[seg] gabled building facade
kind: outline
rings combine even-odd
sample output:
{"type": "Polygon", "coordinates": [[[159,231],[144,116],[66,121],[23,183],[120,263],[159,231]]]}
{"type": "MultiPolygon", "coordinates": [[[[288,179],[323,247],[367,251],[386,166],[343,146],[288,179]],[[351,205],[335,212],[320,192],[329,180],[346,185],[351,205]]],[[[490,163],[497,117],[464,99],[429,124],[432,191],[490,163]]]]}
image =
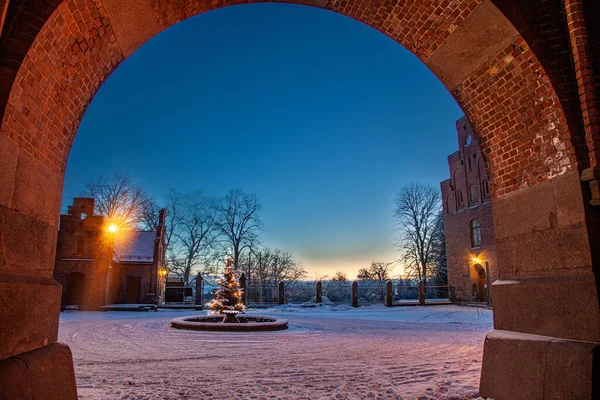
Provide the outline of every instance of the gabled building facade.
{"type": "Polygon", "coordinates": [[[458,303],[491,302],[491,284],[497,277],[495,244],[490,187],[483,157],[471,126],[465,116],[456,122],[456,126],[459,150],[448,157],[450,179],[441,182],[448,272],[448,277],[452,300],[458,303]]]}
{"type": "Polygon", "coordinates": [[[107,220],[102,216],[94,214],[94,200],[89,198],[75,198],[72,206],[68,206],[68,212],[60,217],[54,273],[54,278],[63,286],[62,306],[75,305],[90,309],[109,304],[139,303],[148,304],[156,304],[162,301],[166,246],[165,241],[165,211],[161,211],[157,231],[146,231],[126,230],[111,232],[107,229],[107,220]]]}

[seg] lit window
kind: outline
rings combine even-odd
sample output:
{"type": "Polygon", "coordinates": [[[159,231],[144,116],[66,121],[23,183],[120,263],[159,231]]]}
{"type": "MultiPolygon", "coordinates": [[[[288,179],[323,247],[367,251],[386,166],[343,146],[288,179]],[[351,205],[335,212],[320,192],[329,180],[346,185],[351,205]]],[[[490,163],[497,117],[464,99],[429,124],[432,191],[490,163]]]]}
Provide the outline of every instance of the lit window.
{"type": "Polygon", "coordinates": [[[475,185],[471,185],[470,188],[470,192],[469,190],[470,195],[469,200],[470,198],[470,202],[475,202],[477,199],[477,188],[475,185]]]}
{"type": "Polygon", "coordinates": [[[471,223],[471,234],[472,246],[473,248],[480,247],[481,245],[481,225],[480,221],[474,219],[471,223]]]}

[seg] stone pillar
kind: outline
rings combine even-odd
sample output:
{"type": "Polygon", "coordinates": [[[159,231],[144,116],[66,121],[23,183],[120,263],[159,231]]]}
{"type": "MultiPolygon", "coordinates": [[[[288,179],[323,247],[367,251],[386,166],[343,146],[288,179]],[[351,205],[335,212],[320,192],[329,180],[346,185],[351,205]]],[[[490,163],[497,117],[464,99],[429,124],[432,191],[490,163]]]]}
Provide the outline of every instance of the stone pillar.
{"type": "Polygon", "coordinates": [[[195,306],[201,310],[203,309],[203,277],[199,274],[198,273],[196,280],[196,291],[195,302],[195,306]]]}
{"type": "Polygon", "coordinates": [[[316,284],[316,303],[322,303],[322,282],[320,281],[319,280],[316,284]]]}
{"type": "Polygon", "coordinates": [[[283,281],[278,283],[278,301],[279,305],[281,305],[285,304],[285,284],[283,281]]]}
{"type": "Polygon", "coordinates": [[[425,305],[426,301],[425,300],[425,285],[424,280],[420,280],[422,281],[419,281],[418,291],[419,299],[419,304],[421,305],[425,305]]]}
{"type": "Polygon", "coordinates": [[[357,307],[359,306],[358,301],[358,282],[356,281],[355,280],[352,284],[352,305],[353,307],[357,307]]]}
{"type": "Polygon", "coordinates": [[[578,171],[572,171],[503,197],[493,199],[493,208],[497,255],[498,280],[492,284],[494,304],[494,330],[489,333],[485,341],[480,390],[481,396],[498,399],[541,399],[558,398],[589,399],[600,396],[597,376],[600,365],[600,309],[598,299],[597,278],[600,256],[597,245],[598,210],[589,204],[585,186],[580,183],[578,171]]]}
{"type": "MultiPolygon", "coordinates": [[[[53,278],[63,177],[61,172],[49,168],[23,150],[5,134],[0,132],[0,244],[0,332],[0,398],[27,398],[27,393],[35,392],[47,399],[77,399],[71,352],[66,346],[57,344],[58,326],[62,288],[53,278]]],[[[106,289],[102,286],[102,301],[105,297],[106,289]]]]}
{"type": "Polygon", "coordinates": [[[242,292],[242,301],[245,306],[247,306],[247,295],[246,293],[247,281],[246,277],[244,273],[243,272],[241,276],[239,279],[240,285],[242,292]]]}
{"type": "Polygon", "coordinates": [[[386,283],[386,292],[385,305],[389,307],[391,307],[393,302],[393,284],[391,280],[388,280],[386,283]]]}

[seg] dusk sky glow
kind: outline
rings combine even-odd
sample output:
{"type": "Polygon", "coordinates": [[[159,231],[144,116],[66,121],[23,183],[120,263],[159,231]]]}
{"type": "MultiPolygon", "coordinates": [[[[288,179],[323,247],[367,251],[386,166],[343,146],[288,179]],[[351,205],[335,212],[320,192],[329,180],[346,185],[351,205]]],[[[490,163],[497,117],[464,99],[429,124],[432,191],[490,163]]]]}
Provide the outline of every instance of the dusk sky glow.
{"type": "Polygon", "coordinates": [[[454,122],[463,114],[443,85],[415,56],[380,32],[344,16],[315,8],[284,4],[268,3],[229,7],[206,13],[174,26],[147,43],[120,66],[104,84],[87,110],[71,151],[63,194],[63,211],[82,190],[86,181],[121,170],[146,187],[159,203],[171,187],[181,192],[199,190],[210,196],[223,196],[231,187],[257,194],[263,206],[263,245],[290,251],[303,263],[311,279],[341,270],[353,278],[360,267],[367,267],[372,260],[391,261],[399,257],[393,213],[395,193],[407,182],[420,181],[437,185],[448,177],[447,156],[457,150],[454,122]]]}

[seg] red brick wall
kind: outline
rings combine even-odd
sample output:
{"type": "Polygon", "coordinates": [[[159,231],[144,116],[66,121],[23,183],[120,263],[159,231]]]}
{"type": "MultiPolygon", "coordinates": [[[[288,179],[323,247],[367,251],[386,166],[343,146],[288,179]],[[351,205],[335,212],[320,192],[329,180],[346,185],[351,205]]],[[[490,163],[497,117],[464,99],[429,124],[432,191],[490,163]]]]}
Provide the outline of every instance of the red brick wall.
{"type": "Polygon", "coordinates": [[[492,206],[490,202],[477,207],[445,216],[444,220],[445,226],[449,284],[452,288],[454,302],[472,302],[471,293],[472,276],[474,272],[474,266],[477,262],[484,267],[486,262],[489,264],[490,283],[495,281],[498,277],[496,258],[495,242],[493,225],[492,206]],[[476,249],[471,248],[470,222],[476,219],[481,222],[481,246],[476,249]],[[475,256],[478,262],[472,261],[475,256]]]}
{"type": "MultiPolygon", "coordinates": [[[[100,2],[92,0],[65,0],[47,22],[27,53],[14,83],[1,129],[24,149],[55,171],[64,172],[69,150],[83,113],[101,83],[124,58],[106,10],[100,2]]],[[[502,196],[578,167],[567,120],[549,74],[524,39],[516,33],[511,43],[484,63],[460,83],[449,88],[475,127],[487,160],[495,195],[502,196]]],[[[479,0],[416,2],[395,3],[390,0],[328,1],[327,8],[356,19],[383,32],[406,47],[427,64],[452,36],[461,30],[465,20],[483,3],[479,0]]],[[[179,21],[207,10],[242,2],[226,0],[209,3],[193,0],[153,0],[150,7],[161,30],[179,21]]],[[[448,64],[460,64],[460,55],[456,55],[457,60],[447,59],[448,64]]],[[[309,4],[324,7],[324,2],[315,1],[309,4]]],[[[453,75],[451,70],[439,73],[446,77],[453,75]]],[[[507,25],[494,16],[494,23],[507,25]]]]}
{"type": "Polygon", "coordinates": [[[51,170],[64,173],[70,148],[81,119],[89,103],[101,84],[123,59],[106,13],[100,2],[92,0],[72,0],[61,3],[40,31],[23,60],[14,82],[2,125],[2,132],[18,143],[23,150],[32,155],[51,170]]]}
{"type": "Polygon", "coordinates": [[[485,268],[487,261],[490,275],[490,283],[497,279],[496,257],[491,196],[485,189],[485,183],[488,179],[484,165],[480,146],[474,138],[474,133],[471,126],[465,117],[456,122],[456,127],[459,150],[448,157],[450,179],[441,183],[444,217],[448,271],[448,278],[453,294],[453,302],[470,302],[472,297],[471,286],[475,277],[474,265],[479,264],[485,268]],[[481,223],[481,246],[473,249],[471,239],[471,223],[475,219],[481,223]],[[470,200],[470,186],[477,188],[477,196],[474,202],[470,200]],[[462,192],[463,200],[462,205],[459,200],[459,192],[462,192]],[[471,145],[466,145],[468,136],[472,138],[471,145]]]}
{"type": "Polygon", "coordinates": [[[88,306],[104,305],[106,296],[106,280],[108,268],[112,261],[112,245],[108,242],[104,234],[104,217],[93,215],[93,203],[89,204],[76,201],[71,214],[60,215],[60,228],[58,235],[56,257],[54,268],[54,278],[63,285],[63,296],[62,303],[65,304],[66,294],[69,289],[66,285],[69,273],[80,273],[84,275],[83,305],[88,306]],[[84,219],[80,218],[80,212],[85,212],[88,216],[84,219]]]}
{"type": "Polygon", "coordinates": [[[92,199],[75,199],[73,206],[69,207],[69,213],[61,215],[58,236],[54,275],[55,279],[63,285],[63,296],[62,303],[65,304],[67,288],[67,280],[70,273],[81,273],[85,276],[84,305],[89,306],[104,305],[107,299],[111,302],[125,303],[127,290],[127,276],[140,277],[140,295],[136,302],[148,302],[152,299],[157,297],[157,281],[159,274],[159,262],[139,263],[130,262],[118,263],[113,261],[113,247],[109,237],[105,232],[105,218],[94,214],[94,204],[92,199]],[[88,215],[84,220],[80,216],[82,211],[88,215]],[[107,293],[107,285],[111,286],[107,293]]]}

